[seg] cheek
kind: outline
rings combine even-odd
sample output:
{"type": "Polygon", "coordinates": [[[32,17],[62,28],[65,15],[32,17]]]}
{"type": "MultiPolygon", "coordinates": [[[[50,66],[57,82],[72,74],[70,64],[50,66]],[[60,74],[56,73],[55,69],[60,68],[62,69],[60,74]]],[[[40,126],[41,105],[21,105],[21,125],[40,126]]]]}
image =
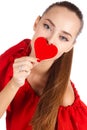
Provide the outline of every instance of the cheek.
{"type": "Polygon", "coordinates": [[[35,35],[34,33],[35,37],[43,37],[47,38],[51,36],[52,34],[51,35],[50,31],[48,31],[41,26],[39,28],[38,26],[36,30],[35,31],[35,35]]]}
{"type": "Polygon", "coordinates": [[[65,52],[69,52],[73,47],[73,44],[68,45],[65,49],[65,52]]]}
{"type": "Polygon", "coordinates": [[[35,30],[35,34],[38,35],[39,35],[43,34],[44,30],[43,32],[43,27],[39,25],[35,30]]]}
{"type": "Polygon", "coordinates": [[[55,60],[62,56],[64,52],[59,50],[55,57],[54,58],[55,60]]]}
{"type": "Polygon", "coordinates": [[[66,52],[67,48],[67,46],[61,45],[60,45],[56,48],[58,48],[58,52],[54,58],[54,59],[58,59],[60,57],[66,52]]]}
{"type": "Polygon", "coordinates": [[[61,45],[60,43],[59,49],[59,53],[65,53],[69,51],[73,46],[73,44],[71,43],[62,43],[61,45]]]}

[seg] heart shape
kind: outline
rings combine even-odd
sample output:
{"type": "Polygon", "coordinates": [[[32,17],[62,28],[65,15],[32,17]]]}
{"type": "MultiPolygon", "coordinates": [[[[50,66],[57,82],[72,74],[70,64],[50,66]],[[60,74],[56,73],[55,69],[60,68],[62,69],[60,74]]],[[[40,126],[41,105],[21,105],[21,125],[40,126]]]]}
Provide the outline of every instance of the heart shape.
{"type": "Polygon", "coordinates": [[[48,59],[54,57],[58,52],[58,50],[56,46],[52,44],[48,44],[47,40],[43,37],[38,37],[35,41],[34,46],[36,57],[40,59],[41,60],[48,59]]]}

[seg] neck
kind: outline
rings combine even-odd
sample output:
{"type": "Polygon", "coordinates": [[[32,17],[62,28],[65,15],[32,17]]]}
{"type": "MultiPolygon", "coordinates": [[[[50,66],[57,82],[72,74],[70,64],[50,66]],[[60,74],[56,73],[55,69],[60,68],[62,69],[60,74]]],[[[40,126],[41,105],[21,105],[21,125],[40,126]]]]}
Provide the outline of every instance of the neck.
{"type": "Polygon", "coordinates": [[[45,74],[45,72],[41,74],[42,73],[38,71],[34,69],[33,69],[27,79],[29,83],[34,90],[38,95],[42,95],[43,90],[46,84],[48,77],[48,73],[46,72],[45,74]]]}

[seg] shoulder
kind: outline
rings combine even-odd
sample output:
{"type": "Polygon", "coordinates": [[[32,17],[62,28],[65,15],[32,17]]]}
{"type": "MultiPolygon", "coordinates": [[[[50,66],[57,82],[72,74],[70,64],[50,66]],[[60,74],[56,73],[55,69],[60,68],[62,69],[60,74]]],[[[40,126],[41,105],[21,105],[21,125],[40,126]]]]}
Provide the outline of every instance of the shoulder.
{"type": "Polygon", "coordinates": [[[0,64],[2,67],[0,69],[0,74],[2,70],[3,72],[3,68],[5,71],[5,67],[9,67],[10,63],[13,63],[15,58],[18,57],[22,56],[23,54],[24,56],[24,52],[26,52],[26,54],[29,49],[26,48],[30,48],[28,46],[30,42],[30,40],[29,39],[25,39],[23,40],[22,40],[13,46],[8,49],[3,53],[0,55],[0,64]]]}
{"type": "Polygon", "coordinates": [[[30,39],[25,39],[21,40],[20,42],[18,42],[13,46],[9,48],[6,52],[10,53],[14,53],[15,51],[19,51],[21,49],[25,48],[29,45],[30,41],[30,39]]]}
{"type": "Polygon", "coordinates": [[[66,107],[72,105],[74,103],[75,99],[75,95],[74,90],[70,81],[69,82],[65,92],[63,99],[63,104],[62,105],[66,107]]]}
{"type": "Polygon", "coordinates": [[[6,60],[6,56],[8,59],[10,56],[15,54],[19,51],[27,48],[30,42],[30,39],[24,39],[14,45],[8,49],[2,54],[1,54],[0,58],[0,62],[2,58],[3,60],[4,56],[6,60]]]}

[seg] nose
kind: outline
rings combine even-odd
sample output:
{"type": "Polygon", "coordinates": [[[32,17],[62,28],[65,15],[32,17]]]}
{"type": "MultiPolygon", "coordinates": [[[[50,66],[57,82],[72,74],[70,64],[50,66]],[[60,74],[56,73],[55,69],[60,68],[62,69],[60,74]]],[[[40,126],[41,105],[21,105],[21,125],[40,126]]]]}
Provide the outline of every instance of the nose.
{"type": "Polygon", "coordinates": [[[47,38],[49,44],[54,43],[55,45],[56,41],[56,35],[54,34],[48,37],[47,38]]]}

